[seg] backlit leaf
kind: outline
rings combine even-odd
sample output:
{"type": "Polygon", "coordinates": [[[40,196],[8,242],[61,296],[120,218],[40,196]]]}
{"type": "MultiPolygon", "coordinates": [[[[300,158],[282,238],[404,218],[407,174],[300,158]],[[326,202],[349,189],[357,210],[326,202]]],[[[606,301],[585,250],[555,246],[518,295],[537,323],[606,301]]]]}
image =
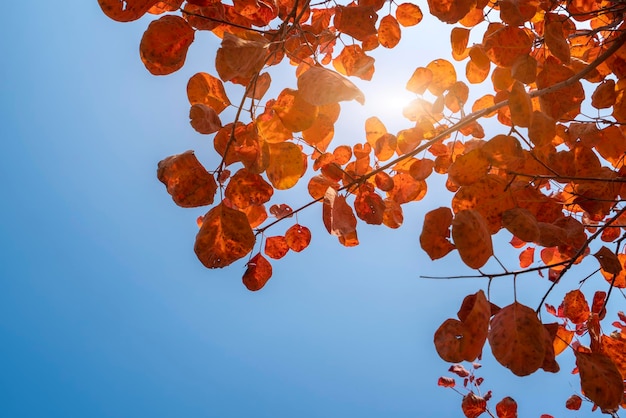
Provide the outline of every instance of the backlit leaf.
{"type": "Polygon", "coordinates": [[[166,15],[150,23],[141,40],[140,47],[140,53],[141,59],[149,72],[155,75],[166,75],[175,72],[183,66],[186,58],[187,51],[194,39],[194,31],[185,20],[178,16],[172,15],[166,15]]]}
{"type": "Polygon", "coordinates": [[[195,207],[209,205],[213,203],[217,188],[217,184],[214,178],[200,163],[195,156],[193,151],[187,151],[184,153],[171,156],[159,162],[157,172],[157,177],[166,187],[168,192],[176,204],[182,207],[195,207]]]}
{"type": "Polygon", "coordinates": [[[423,18],[423,14],[419,6],[412,3],[403,3],[398,5],[395,14],[399,24],[405,27],[414,26],[421,22],[423,18]]]}
{"type": "Polygon", "coordinates": [[[544,37],[546,45],[551,54],[560,60],[564,64],[568,64],[570,60],[570,47],[563,33],[563,24],[557,20],[546,22],[544,30],[544,37]]]}
{"type": "Polygon", "coordinates": [[[511,67],[519,57],[529,54],[532,46],[532,40],[523,28],[511,26],[506,26],[499,23],[490,23],[483,37],[483,44],[486,54],[492,62],[501,67],[511,67]]]}
{"type": "Polygon", "coordinates": [[[376,193],[371,185],[365,184],[359,188],[358,192],[355,198],[354,205],[355,211],[357,216],[368,224],[377,225],[382,225],[385,208],[385,204],[382,197],[376,193]]]}
{"type": "Polygon", "coordinates": [[[256,74],[260,72],[264,65],[268,52],[268,41],[263,37],[255,33],[248,32],[245,39],[225,31],[220,47],[217,51],[216,56],[215,67],[222,81],[232,81],[235,79],[245,80],[245,84],[256,74]]]}
{"type": "Polygon", "coordinates": [[[202,226],[197,234],[194,249],[197,256],[204,266],[208,268],[220,268],[225,267],[242,258],[252,251],[255,243],[255,237],[245,214],[220,203],[209,211],[202,220],[202,226]]]}
{"type": "Polygon", "coordinates": [[[265,249],[264,251],[267,256],[274,259],[279,259],[285,256],[289,252],[289,247],[284,236],[274,236],[270,237],[267,237],[265,243],[265,249]]]}
{"type": "Polygon", "coordinates": [[[214,77],[209,74],[200,72],[191,77],[187,85],[187,93],[188,99],[191,105],[198,104],[204,104],[214,109],[218,114],[231,104],[226,94],[222,81],[214,77]]]}
{"type": "Polygon", "coordinates": [[[341,6],[336,6],[335,13],[334,24],[337,30],[358,40],[365,41],[368,37],[377,33],[375,24],[379,17],[372,6],[353,6],[349,7],[341,6]]]}
{"type": "Polygon", "coordinates": [[[534,310],[515,301],[514,303],[503,308],[492,318],[488,339],[494,356],[499,363],[508,368],[517,376],[525,376],[534,372],[542,366],[545,356],[544,329],[534,310]]]}
{"type": "Polygon", "coordinates": [[[512,397],[506,397],[496,404],[496,413],[498,418],[517,418],[517,403],[512,397]]]}
{"type": "Polygon", "coordinates": [[[536,218],[527,209],[516,207],[503,212],[502,219],[502,225],[515,236],[526,242],[534,242],[539,239],[540,231],[536,218]]]}
{"type": "Polygon", "coordinates": [[[452,24],[457,22],[467,15],[471,9],[475,4],[475,0],[428,0],[429,12],[443,22],[452,24]]]}
{"type": "Polygon", "coordinates": [[[97,0],[103,12],[111,19],[121,22],[127,22],[139,19],[141,17],[154,5],[160,1],[158,0],[97,0]]]}
{"type": "Polygon", "coordinates": [[[365,97],[359,88],[346,78],[335,72],[326,68],[314,66],[316,67],[311,67],[298,77],[298,87],[301,97],[309,103],[315,106],[321,106],[342,101],[355,100],[363,105],[365,101],[365,97]]]}
{"type": "Polygon", "coordinates": [[[294,186],[302,176],[306,169],[306,161],[299,146],[291,142],[284,142],[276,144],[269,144],[269,164],[266,170],[267,176],[272,185],[277,189],[282,190],[288,189],[294,186]]]}
{"type": "Polygon", "coordinates": [[[247,289],[251,291],[257,291],[263,288],[272,275],[272,268],[270,262],[260,253],[255,254],[247,264],[247,268],[243,276],[242,280],[247,289]]]}
{"type": "Polygon", "coordinates": [[[195,104],[191,106],[189,116],[192,127],[198,132],[202,134],[209,134],[217,132],[222,126],[221,121],[216,111],[211,107],[204,104],[195,104]]]}
{"type": "Polygon", "coordinates": [[[334,68],[340,73],[347,76],[353,76],[358,77],[364,80],[371,80],[375,70],[374,65],[375,59],[367,55],[359,45],[353,44],[355,45],[346,45],[341,52],[333,61],[334,68]]]}
{"type": "Polygon", "coordinates": [[[422,248],[429,256],[433,260],[438,259],[443,257],[456,247],[450,241],[450,229],[453,216],[451,210],[446,207],[441,207],[426,213],[422,230],[420,237],[420,243],[422,248]]]}
{"type": "Polygon", "coordinates": [[[401,36],[401,30],[398,22],[394,16],[390,15],[385,15],[381,20],[379,24],[378,34],[378,38],[381,45],[386,48],[393,48],[400,42],[401,36]]]}
{"type": "Polygon", "coordinates": [[[565,404],[566,409],[571,410],[579,410],[582,404],[582,398],[579,398],[581,397],[575,394],[570,396],[567,400],[565,404]]]}
{"type": "Polygon", "coordinates": [[[272,107],[284,126],[289,130],[293,132],[301,132],[311,127],[317,118],[319,110],[317,105],[312,104],[305,96],[302,91],[290,89],[286,88],[281,92],[272,107]]]}
{"type": "Polygon", "coordinates": [[[452,86],[457,81],[456,72],[453,65],[449,61],[442,59],[438,59],[428,63],[427,68],[432,72],[432,79],[426,88],[435,96],[439,96],[452,86]]]}
{"type": "Polygon", "coordinates": [[[252,205],[261,205],[269,201],[273,193],[273,189],[259,174],[253,173],[243,167],[233,175],[230,180],[224,194],[237,208],[242,209],[252,205]]]}
{"type": "Polygon", "coordinates": [[[447,319],[436,331],[434,337],[435,346],[440,357],[444,360],[449,362],[456,363],[463,361],[472,361],[480,355],[487,336],[488,330],[489,319],[491,315],[491,308],[482,290],[481,290],[474,295],[470,295],[465,298],[463,305],[467,309],[461,320],[453,319],[447,319]]]}
{"type": "Polygon", "coordinates": [[[460,211],[456,214],[452,222],[452,235],[454,243],[464,263],[470,267],[476,269],[481,268],[493,254],[492,240],[486,223],[483,217],[476,210],[469,209],[460,211]]]}
{"type": "Polygon", "coordinates": [[[288,229],[285,233],[285,238],[288,248],[296,252],[299,252],[306,248],[309,244],[311,240],[311,234],[310,230],[306,227],[299,224],[295,224],[288,229]]]}
{"type": "Polygon", "coordinates": [[[484,398],[477,395],[471,392],[463,397],[462,404],[462,409],[465,417],[470,418],[476,418],[486,411],[487,406],[487,402],[484,398]]]}
{"type": "Polygon", "coordinates": [[[608,356],[601,353],[589,353],[576,350],[574,353],[576,357],[576,363],[580,376],[582,391],[586,396],[603,410],[614,410],[618,408],[623,398],[624,390],[623,379],[615,365],[608,356]]]}
{"type": "Polygon", "coordinates": [[[583,293],[579,290],[575,289],[566,294],[563,300],[563,315],[575,324],[580,324],[585,322],[589,317],[590,313],[590,309],[583,293]]]}
{"type": "Polygon", "coordinates": [[[608,272],[601,268],[601,272],[603,276],[608,283],[612,283],[614,287],[621,288],[626,288],[626,267],[625,269],[626,261],[626,254],[620,253],[617,257],[622,269],[615,277],[613,273],[608,272]]]}
{"type": "Polygon", "coordinates": [[[356,228],[357,221],[351,207],[347,204],[345,196],[339,195],[334,189],[329,188],[325,195],[323,207],[323,218],[324,224],[329,233],[338,237],[340,243],[347,247],[355,246],[359,244],[356,228]]]}
{"type": "Polygon", "coordinates": [[[411,77],[409,81],[407,82],[406,89],[414,93],[419,94],[423,94],[426,90],[433,79],[433,72],[428,68],[422,67],[418,67],[414,72],[411,77]]]}

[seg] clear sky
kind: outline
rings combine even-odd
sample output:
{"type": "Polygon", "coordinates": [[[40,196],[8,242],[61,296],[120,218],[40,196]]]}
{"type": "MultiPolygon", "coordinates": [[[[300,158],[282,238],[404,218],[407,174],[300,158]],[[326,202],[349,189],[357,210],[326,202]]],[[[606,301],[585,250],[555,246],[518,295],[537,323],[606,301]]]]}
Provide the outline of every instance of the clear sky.
{"type": "MultiPolygon", "coordinates": [[[[189,127],[185,84],[193,73],[211,69],[214,43],[203,34],[191,48],[188,65],[176,75],[155,78],[145,70],[138,56],[139,39],[149,20],[123,24],[107,19],[94,0],[69,2],[6,3],[0,34],[0,94],[3,194],[0,215],[0,411],[2,417],[426,417],[461,416],[460,395],[435,385],[449,365],[438,358],[431,339],[439,324],[456,313],[463,297],[487,286],[485,280],[431,281],[418,276],[470,273],[454,255],[433,264],[418,246],[423,213],[436,207],[441,193],[431,189],[427,202],[407,206],[404,226],[398,230],[360,226],[360,247],[344,248],[322,228],[320,208],[312,208],[298,218],[314,232],[311,248],[274,263],[274,276],[261,292],[249,293],[241,283],[243,262],[222,270],[206,270],[194,257],[193,242],[197,229],[195,219],[204,210],[177,208],[156,178],[156,163],[164,157],[191,149],[206,157],[213,143],[189,127]]],[[[517,379],[486,356],[481,372],[496,401],[509,394],[520,402],[520,417],[538,417],[542,412],[560,416],[585,416],[562,409],[568,396],[578,390],[577,379],[569,376],[571,357],[560,363],[564,372],[557,377],[541,372],[527,379],[517,379]]],[[[398,81],[401,90],[415,68],[449,52],[431,44],[438,32],[423,32],[400,54],[387,53],[389,81],[398,81]]],[[[547,282],[531,275],[522,279],[533,283],[517,295],[534,307],[547,282]]],[[[356,110],[341,138],[364,140],[363,119],[356,110]]],[[[504,281],[493,286],[501,306],[512,302],[511,284],[504,281]]],[[[296,207],[298,199],[282,193],[282,201],[296,207]]]]}

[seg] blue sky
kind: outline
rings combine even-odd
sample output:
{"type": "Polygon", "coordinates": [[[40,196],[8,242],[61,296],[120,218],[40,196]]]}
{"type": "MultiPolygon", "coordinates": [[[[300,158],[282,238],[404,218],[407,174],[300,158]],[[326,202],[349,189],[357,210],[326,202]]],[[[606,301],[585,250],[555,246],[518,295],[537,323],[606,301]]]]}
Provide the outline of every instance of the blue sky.
{"type": "MultiPolygon", "coordinates": [[[[3,247],[0,256],[0,415],[8,417],[399,417],[460,416],[460,396],[435,384],[449,366],[437,357],[431,336],[442,321],[455,314],[464,296],[486,286],[484,280],[431,281],[418,276],[470,273],[454,256],[434,264],[418,247],[423,213],[437,206],[440,193],[432,189],[427,202],[407,207],[404,226],[399,230],[361,226],[359,248],[343,248],[322,228],[320,208],[312,208],[298,218],[314,232],[311,248],[274,263],[274,276],[261,292],[250,293],[241,285],[242,262],[222,270],[206,270],[194,256],[195,219],[203,210],[177,208],[156,178],[156,163],[164,157],[190,149],[207,159],[212,142],[194,132],[188,124],[185,85],[191,74],[211,68],[211,38],[199,35],[184,70],[167,78],[150,76],[139,60],[138,43],[148,20],[125,24],[113,22],[102,14],[95,0],[60,7],[48,1],[34,6],[8,2],[0,39],[3,57],[0,69],[0,132],[4,154],[0,174],[5,181],[0,226],[3,247]]],[[[480,373],[497,400],[510,394],[520,402],[520,416],[561,415],[564,400],[579,387],[569,375],[571,359],[562,364],[562,377],[541,373],[522,381],[496,365],[487,355],[480,373]]],[[[400,90],[414,69],[444,52],[424,42],[408,43],[401,59],[388,52],[387,81],[398,81],[400,90]]],[[[354,109],[341,137],[363,138],[363,116],[373,109],[354,109]]],[[[547,284],[534,275],[523,279],[536,282],[517,295],[533,306],[547,284]]],[[[502,305],[512,302],[511,282],[494,285],[502,305]]],[[[304,198],[281,194],[283,201],[293,205],[304,198]]]]}

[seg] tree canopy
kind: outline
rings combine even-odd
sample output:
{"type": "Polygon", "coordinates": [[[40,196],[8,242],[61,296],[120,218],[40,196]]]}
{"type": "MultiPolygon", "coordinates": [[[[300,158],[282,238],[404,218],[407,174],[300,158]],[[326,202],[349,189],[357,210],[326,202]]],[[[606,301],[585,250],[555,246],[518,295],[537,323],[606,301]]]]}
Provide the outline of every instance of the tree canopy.
{"type": "Polygon", "coordinates": [[[206,268],[221,268],[248,257],[243,283],[250,291],[260,291],[272,276],[272,263],[291,252],[305,251],[312,238],[311,228],[297,222],[297,213],[314,205],[321,206],[324,228],[346,247],[358,245],[358,223],[401,228],[404,205],[425,199],[443,186],[451,198],[449,204],[428,211],[418,241],[433,261],[456,251],[465,265],[476,271],[486,287],[463,299],[456,317],[445,320],[433,337],[439,357],[453,365],[438,385],[449,387],[463,384],[462,411],[467,418],[486,414],[500,418],[517,416],[517,403],[510,397],[491,401],[491,391],[481,391],[482,379],[474,375],[483,351],[489,348],[497,361],[516,375],[525,376],[540,370],[555,373],[561,369],[555,358],[566,349],[574,353],[582,390],[567,400],[565,408],[578,410],[586,398],[595,408],[610,415],[625,407],[624,386],[626,375],[626,315],[619,310],[616,318],[605,318],[608,303],[623,304],[626,279],[625,221],[626,171],[626,37],[623,2],[604,0],[428,0],[427,16],[418,4],[380,0],[342,1],[278,0],[98,0],[104,14],[121,23],[136,20],[147,14],[156,15],[140,41],[140,58],[150,73],[163,76],[181,69],[197,34],[210,32],[220,40],[214,55],[216,75],[200,71],[187,82],[190,124],[198,133],[212,136],[217,163],[207,169],[190,150],[159,161],[157,175],[176,204],[182,207],[211,206],[197,221],[199,229],[193,250],[206,268]],[[343,101],[365,102],[366,96],[351,79],[376,82],[374,49],[392,49],[402,41],[402,33],[426,19],[438,19],[449,32],[450,54],[415,68],[405,87],[416,97],[402,110],[408,127],[393,134],[376,115],[365,120],[364,142],[351,146],[333,140],[343,101]],[[515,278],[528,273],[540,274],[552,285],[532,308],[513,300],[503,308],[489,301],[490,283],[495,277],[510,277],[513,288],[521,285],[515,278]],[[306,182],[311,202],[296,208],[274,198],[274,190],[289,190],[301,181],[306,182]],[[562,281],[575,264],[595,264],[602,286],[591,285],[589,279],[562,281]],[[297,81],[295,86],[272,79],[272,69],[292,65],[297,81]],[[545,303],[554,286],[570,286],[558,307],[545,303]],[[500,232],[511,236],[510,248],[494,248],[492,237],[500,232]],[[506,252],[519,255],[519,265],[511,269],[497,258],[506,252]],[[229,84],[243,86],[243,95],[227,94],[229,84]],[[289,225],[283,234],[270,235],[277,223],[289,225]],[[276,97],[266,98],[270,85],[283,88],[276,97]],[[485,271],[488,260],[497,260],[500,271],[485,271]],[[223,120],[224,109],[236,108],[233,120],[223,120]],[[431,182],[438,174],[445,182],[431,182]]]}

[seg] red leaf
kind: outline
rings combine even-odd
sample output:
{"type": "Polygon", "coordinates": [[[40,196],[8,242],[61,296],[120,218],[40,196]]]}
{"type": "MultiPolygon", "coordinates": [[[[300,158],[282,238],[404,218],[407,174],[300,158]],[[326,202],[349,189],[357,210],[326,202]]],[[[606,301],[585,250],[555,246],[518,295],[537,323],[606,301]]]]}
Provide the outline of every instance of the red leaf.
{"type": "Polygon", "coordinates": [[[455,382],[454,378],[448,377],[439,377],[438,382],[438,386],[449,387],[451,388],[455,386],[455,382]]]}
{"type": "Polygon", "coordinates": [[[258,291],[265,285],[272,275],[272,267],[268,260],[259,253],[252,257],[247,265],[247,269],[243,276],[242,280],[247,289],[251,291],[258,291]]]}
{"type": "Polygon", "coordinates": [[[311,234],[310,230],[306,227],[298,224],[295,224],[288,229],[285,234],[285,239],[287,244],[290,249],[296,252],[300,252],[308,246],[311,240],[311,234]]]}

